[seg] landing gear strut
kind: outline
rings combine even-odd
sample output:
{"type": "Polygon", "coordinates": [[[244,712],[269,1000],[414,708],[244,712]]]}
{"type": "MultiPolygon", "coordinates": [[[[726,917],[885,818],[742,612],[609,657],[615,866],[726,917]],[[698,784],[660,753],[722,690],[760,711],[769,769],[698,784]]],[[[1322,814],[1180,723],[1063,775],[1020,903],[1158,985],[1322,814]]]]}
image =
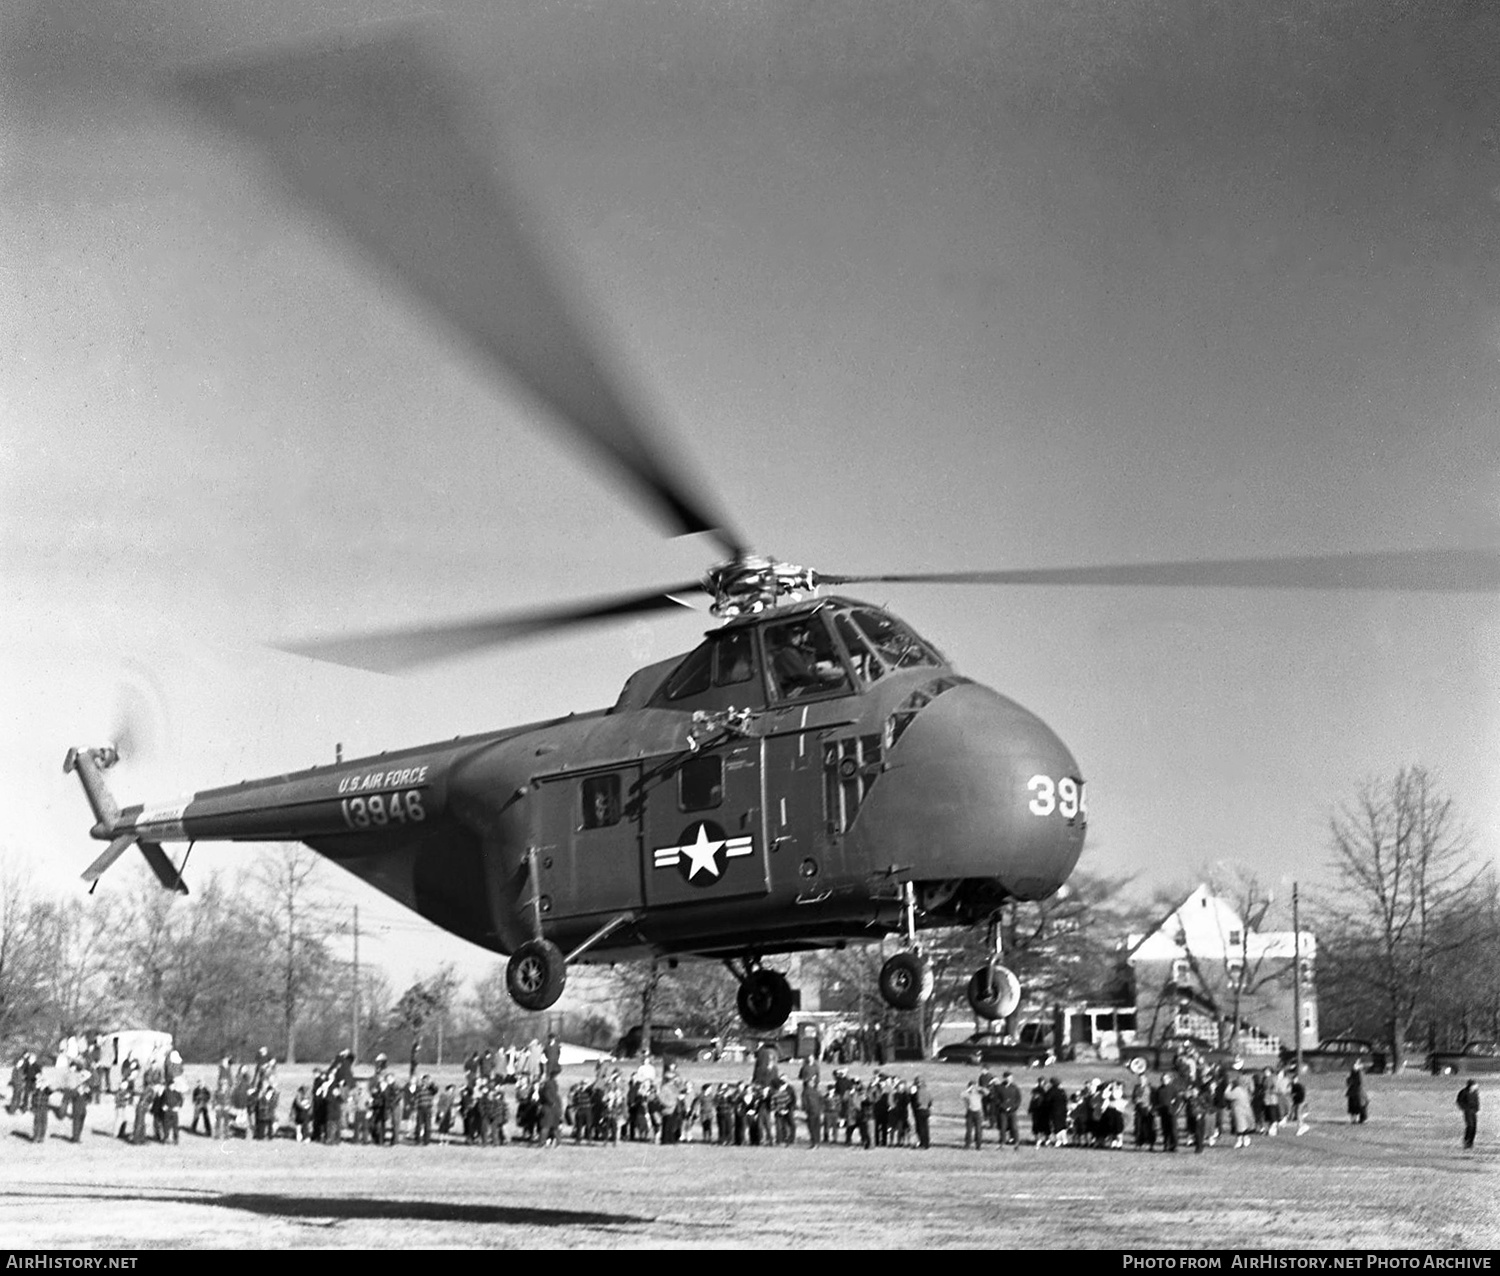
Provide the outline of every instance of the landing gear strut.
{"type": "Polygon", "coordinates": [[[746,957],[742,973],[732,962],[726,961],[725,965],[740,981],[737,1004],[742,1020],[751,1031],[767,1032],[781,1027],[790,1015],[795,1001],[794,993],[786,977],[779,972],[762,967],[758,958],[746,957]]]}
{"type": "Polygon", "coordinates": [[[890,1007],[900,1010],[915,1009],[931,996],[934,983],[933,972],[916,941],[916,912],[915,887],[908,881],[903,887],[903,913],[906,935],[906,948],[885,961],[879,975],[879,988],[883,998],[890,1007]]]}
{"type": "Polygon", "coordinates": [[[1014,1012],[1020,1003],[1021,991],[1019,981],[1013,972],[1001,964],[1001,935],[999,914],[995,913],[989,920],[987,937],[992,956],[989,961],[971,976],[966,991],[969,1004],[977,1016],[991,1020],[1005,1019],[1014,1012]]]}

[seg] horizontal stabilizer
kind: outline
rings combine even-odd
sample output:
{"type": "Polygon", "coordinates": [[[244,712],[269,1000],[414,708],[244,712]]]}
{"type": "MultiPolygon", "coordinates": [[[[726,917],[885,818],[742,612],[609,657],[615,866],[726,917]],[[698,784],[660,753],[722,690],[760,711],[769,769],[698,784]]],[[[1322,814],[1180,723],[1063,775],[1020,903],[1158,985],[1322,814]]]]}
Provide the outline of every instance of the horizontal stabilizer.
{"type": "Polygon", "coordinates": [[[106,849],[88,866],[81,878],[92,885],[136,841],[135,833],[128,833],[114,839],[106,849]]]}
{"type": "Polygon", "coordinates": [[[164,888],[184,895],[188,894],[188,889],[170,858],[159,842],[139,841],[140,849],[164,888]]]}

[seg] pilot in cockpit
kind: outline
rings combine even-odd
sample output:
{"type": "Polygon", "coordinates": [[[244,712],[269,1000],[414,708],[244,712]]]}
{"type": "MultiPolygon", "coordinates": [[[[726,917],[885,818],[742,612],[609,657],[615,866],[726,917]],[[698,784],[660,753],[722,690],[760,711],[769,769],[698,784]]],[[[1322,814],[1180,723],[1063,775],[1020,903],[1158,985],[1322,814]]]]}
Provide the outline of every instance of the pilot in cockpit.
{"type": "Polygon", "coordinates": [[[848,688],[848,676],[825,629],[813,617],[766,628],[765,638],[773,675],[780,698],[794,698],[848,688]]]}

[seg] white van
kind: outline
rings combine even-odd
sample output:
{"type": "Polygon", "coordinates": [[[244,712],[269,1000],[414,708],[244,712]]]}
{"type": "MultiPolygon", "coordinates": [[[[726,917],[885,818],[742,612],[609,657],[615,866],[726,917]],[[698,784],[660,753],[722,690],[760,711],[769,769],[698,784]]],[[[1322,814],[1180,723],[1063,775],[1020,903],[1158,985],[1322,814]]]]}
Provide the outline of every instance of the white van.
{"type": "Polygon", "coordinates": [[[153,1062],[163,1068],[173,1047],[173,1036],[169,1033],[147,1030],[123,1030],[107,1034],[101,1039],[100,1067],[103,1072],[103,1085],[106,1090],[113,1091],[120,1080],[120,1066],[133,1054],[145,1072],[153,1062]]]}

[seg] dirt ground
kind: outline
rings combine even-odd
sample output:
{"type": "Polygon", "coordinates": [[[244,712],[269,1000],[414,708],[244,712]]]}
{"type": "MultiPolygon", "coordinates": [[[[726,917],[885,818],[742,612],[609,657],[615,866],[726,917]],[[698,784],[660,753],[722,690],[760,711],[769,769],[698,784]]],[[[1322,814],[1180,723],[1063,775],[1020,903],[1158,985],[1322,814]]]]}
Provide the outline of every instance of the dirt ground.
{"type": "MultiPolygon", "coordinates": [[[[1479,1149],[1461,1150],[1456,1079],[1411,1075],[1371,1078],[1372,1116],[1367,1126],[1351,1126],[1344,1117],[1340,1076],[1312,1077],[1312,1129],[1304,1136],[1261,1137],[1241,1152],[1224,1142],[1200,1155],[1078,1149],[963,1149],[959,1092],[972,1070],[930,1063],[891,1069],[936,1083],[932,1149],[780,1148],[645,1145],[475,1148],[459,1145],[384,1148],[216,1140],[184,1133],[179,1145],[132,1147],[113,1138],[113,1107],[95,1107],[80,1145],[63,1138],[56,1120],[45,1146],[30,1142],[30,1118],[0,1116],[0,1243],[12,1249],[355,1248],[1001,1248],[1107,1250],[1327,1248],[1481,1251],[1500,1247],[1500,1117],[1482,1112],[1479,1149]]],[[[1127,1077],[1115,1066],[1072,1064],[1055,1069],[1070,1088],[1090,1076],[1127,1077]]],[[[694,1083],[746,1076],[744,1065],[687,1065],[687,1079],[694,1083]]],[[[283,1075],[295,1087],[306,1068],[283,1075]]]]}

